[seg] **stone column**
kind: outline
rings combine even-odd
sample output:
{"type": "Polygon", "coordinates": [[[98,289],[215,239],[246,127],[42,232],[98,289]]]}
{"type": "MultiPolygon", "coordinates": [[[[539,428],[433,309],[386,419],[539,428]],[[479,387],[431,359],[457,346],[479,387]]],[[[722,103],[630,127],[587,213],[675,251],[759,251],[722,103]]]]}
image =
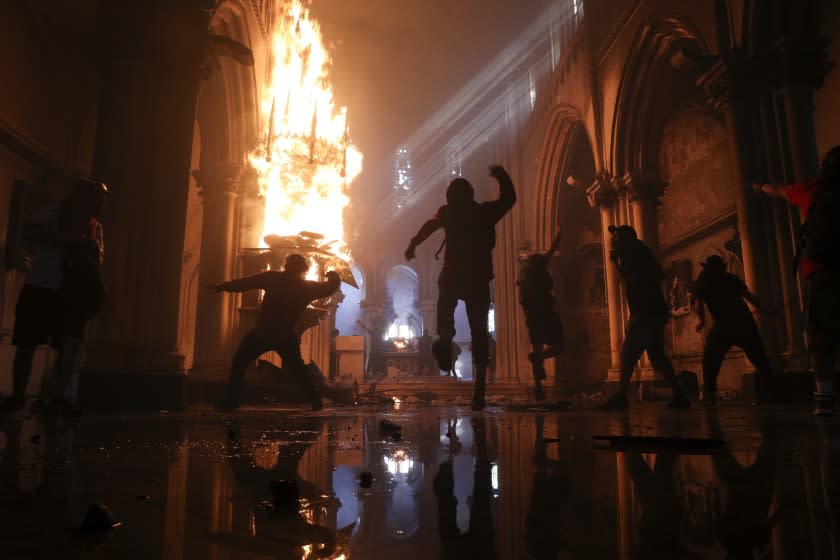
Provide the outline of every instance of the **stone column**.
{"type": "Polygon", "coordinates": [[[192,171],[198,185],[203,207],[200,262],[199,267],[199,288],[196,313],[195,359],[192,374],[204,381],[224,379],[228,368],[230,339],[234,334],[231,329],[234,317],[232,311],[233,295],[226,293],[217,294],[207,288],[212,285],[232,278],[235,269],[236,237],[235,229],[237,200],[243,166],[237,162],[202,163],[200,170],[192,171]]]}
{"type": "MultiPolygon", "coordinates": [[[[813,119],[813,92],[822,86],[825,75],[833,65],[828,59],[826,40],[810,37],[794,43],[789,37],[780,47],[778,55],[772,58],[772,66],[780,72],[776,81],[783,100],[792,167],[786,180],[805,181],[816,177],[819,157],[815,135],[813,119]]],[[[784,234],[789,222],[789,215],[783,203],[777,202],[774,206],[774,223],[776,234],[776,246],[780,263],[780,280],[784,303],[784,311],[787,345],[784,354],[787,366],[797,369],[805,365],[802,361],[804,350],[796,284],[791,272],[793,258],[789,236],[784,234]]]]}
{"type": "Polygon", "coordinates": [[[82,406],[105,406],[124,410],[131,408],[179,408],[183,405],[184,359],[179,350],[179,307],[190,166],[203,45],[207,36],[207,15],[199,1],[167,3],[161,0],[147,4],[104,3],[100,12],[101,42],[112,46],[102,51],[103,78],[93,175],[110,185],[110,193],[104,216],[106,254],[103,271],[109,298],[88,337],[89,353],[81,375],[79,400],[82,406]]]}
{"type": "Polygon", "coordinates": [[[609,257],[611,241],[611,235],[608,230],[609,226],[614,224],[614,206],[617,200],[616,191],[609,180],[605,178],[598,178],[587,191],[588,200],[591,206],[598,206],[600,211],[602,230],[609,321],[610,355],[610,366],[607,377],[608,382],[619,382],[620,355],[622,340],[622,310],[621,295],[618,274],[609,257]]]}

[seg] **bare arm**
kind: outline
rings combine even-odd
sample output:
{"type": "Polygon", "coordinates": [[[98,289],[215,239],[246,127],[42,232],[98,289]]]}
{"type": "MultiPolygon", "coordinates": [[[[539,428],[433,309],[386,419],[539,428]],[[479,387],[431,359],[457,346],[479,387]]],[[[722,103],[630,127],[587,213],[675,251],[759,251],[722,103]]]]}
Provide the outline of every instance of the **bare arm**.
{"type": "Polygon", "coordinates": [[[416,235],[412,239],[405,253],[406,260],[412,260],[415,256],[415,251],[416,247],[423,243],[429,236],[443,226],[441,219],[437,216],[425,222],[416,235]]]}
{"type": "Polygon", "coordinates": [[[765,307],[757,295],[746,290],[743,294],[744,299],[745,299],[756,309],[760,311],[765,309],[765,307]]]}
{"type": "Polygon", "coordinates": [[[514,205],[517,199],[515,189],[512,181],[509,175],[501,165],[494,165],[490,167],[489,174],[495,178],[499,184],[499,197],[495,200],[484,204],[491,209],[495,221],[500,220],[514,205]]]}
{"type": "Polygon", "coordinates": [[[698,318],[697,329],[698,332],[702,331],[705,325],[705,306],[704,301],[699,298],[697,298],[694,303],[694,310],[698,318]]]}
{"type": "Polygon", "coordinates": [[[242,292],[264,288],[266,283],[266,279],[270,273],[265,272],[259,274],[232,280],[211,286],[216,292],[242,292]]]}
{"type": "Polygon", "coordinates": [[[787,189],[787,185],[767,183],[752,183],[753,190],[757,192],[762,192],[766,194],[774,197],[785,198],[785,190],[787,189]]]}
{"type": "Polygon", "coordinates": [[[311,301],[328,297],[337,291],[340,286],[340,278],[337,272],[333,271],[326,272],[327,281],[323,282],[307,282],[307,295],[311,301]]]}

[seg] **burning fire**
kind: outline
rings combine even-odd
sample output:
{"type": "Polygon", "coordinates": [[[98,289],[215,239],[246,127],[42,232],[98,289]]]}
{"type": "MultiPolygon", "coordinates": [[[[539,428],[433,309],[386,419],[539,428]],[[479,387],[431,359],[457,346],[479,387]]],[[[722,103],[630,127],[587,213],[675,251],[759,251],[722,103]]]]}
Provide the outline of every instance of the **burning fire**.
{"type": "Polygon", "coordinates": [[[283,5],[273,30],[271,56],[272,66],[267,86],[262,96],[261,111],[266,132],[263,145],[250,156],[250,162],[257,172],[261,195],[265,200],[265,213],[262,246],[267,246],[264,239],[266,235],[293,236],[303,231],[321,234],[331,253],[347,258],[347,250],[344,239],[343,211],[349,203],[348,186],[362,169],[362,154],[350,144],[346,108],[336,109],[328,76],[330,57],[324,46],[318,24],[310,19],[308,10],[297,0],[290,0],[283,5]]]}

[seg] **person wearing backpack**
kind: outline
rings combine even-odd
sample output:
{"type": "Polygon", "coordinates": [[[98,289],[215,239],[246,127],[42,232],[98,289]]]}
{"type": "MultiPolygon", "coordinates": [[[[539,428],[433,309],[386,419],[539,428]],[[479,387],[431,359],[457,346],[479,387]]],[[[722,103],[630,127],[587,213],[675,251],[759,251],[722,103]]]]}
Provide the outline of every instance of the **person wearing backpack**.
{"type": "Polygon", "coordinates": [[[661,267],[649,247],[637,237],[635,230],[627,225],[616,226],[611,225],[608,230],[612,235],[610,257],[625,287],[625,293],[630,313],[630,318],[625,329],[625,336],[621,351],[619,391],[598,407],[602,410],[626,410],[629,405],[627,394],[632,376],[641,355],[646,352],[654,369],[662,373],[666,382],[672,386],[673,396],[667,405],[668,409],[685,409],[690,407],[690,401],[683,393],[677,381],[672,364],[665,352],[664,330],[669,314],[660,283],[666,278],[661,267]]]}
{"type": "Polygon", "coordinates": [[[104,288],[101,271],[104,254],[103,229],[99,219],[109,189],[103,183],[85,179],[78,182],[70,194],[58,206],[40,209],[24,226],[23,237],[32,247],[33,254],[23,287],[16,303],[13,342],[16,348],[13,364],[13,392],[0,407],[0,413],[14,413],[24,408],[26,390],[31,373],[35,351],[40,345],[49,344],[57,353],[51,378],[45,381],[43,394],[46,399],[46,412],[77,413],[71,389],[77,370],[77,360],[81,349],[86,324],[101,308],[104,302],[104,288]]]}
{"type": "Polygon", "coordinates": [[[447,186],[445,205],[440,207],[433,218],[424,223],[405,251],[405,258],[409,261],[415,257],[415,249],[441,227],[445,233],[445,253],[443,266],[438,279],[437,328],[438,338],[432,348],[440,370],[452,371],[452,342],[455,335],[454,312],[459,299],[465,302],[472,337],[474,369],[474,388],[471,408],[479,412],[485,405],[485,389],[489,352],[488,318],[490,302],[489,283],[493,279],[492,251],[495,246],[495,226],[516,202],[516,194],[511,178],[502,166],[494,165],[489,168],[490,175],[499,182],[499,197],[495,200],[479,203],[475,201],[473,187],[466,179],[458,177],[447,186]]]}
{"type": "Polygon", "coordinates": [[[804,309],[805,325],[816,377],[815,407],[814,415],[829,416],[834,414],[835,402],[833,385],[834,367],[840,351],[840,275],[838,271],[840,244],[840,146],[834,146],[821,161],[818,179],[791,185],[755,183],[752,188],[770,195],[784,198],[791,204],[801,209],[805,218],[801,228],[801,237],[796,259],[797,268],[801,271],[805,286],[804,309]]]}

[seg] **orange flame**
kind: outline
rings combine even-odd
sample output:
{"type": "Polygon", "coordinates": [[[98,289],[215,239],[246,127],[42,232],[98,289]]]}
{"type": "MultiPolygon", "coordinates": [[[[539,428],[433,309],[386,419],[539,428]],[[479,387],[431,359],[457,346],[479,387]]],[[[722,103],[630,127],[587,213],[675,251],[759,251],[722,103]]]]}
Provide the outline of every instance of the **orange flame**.
{"type": "Polygon", "coordinates": [[[250,162],[257,172],[261,195],[265,203],[264,235],[293,236],[304,230],[324,235],[324,242],[333,242],[329,250],[337,255],[346,257],[343,214],[349,203],[348,186],[362,169],[362,155],[349,141],[346,107],[336,109],[328,76],[330,57],[324,46],[319,25],[310,19],[308,10],[297,0],[290,0],[284,4],[274,26],[271,47],[272,69],[261,102],[261,111],[266,132],[264,145],[250,155],[250,162]]]}

